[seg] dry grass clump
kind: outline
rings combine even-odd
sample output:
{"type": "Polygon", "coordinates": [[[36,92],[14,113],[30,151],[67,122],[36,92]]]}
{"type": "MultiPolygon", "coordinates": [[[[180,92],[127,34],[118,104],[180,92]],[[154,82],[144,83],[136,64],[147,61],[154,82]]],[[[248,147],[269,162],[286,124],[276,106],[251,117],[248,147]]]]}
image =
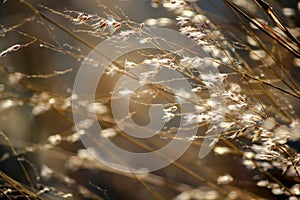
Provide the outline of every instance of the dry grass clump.
{"type": "MultiPolygon", "coordinates": [[[[282,199],[297,200],[300,196],[300,156],[299,152],[300,132],[300,83],[299,2],[292,1],[286,5],[280,1],[244,0],[215,0],[211,1],[185,0],[121,1],[62,1],[58,3],[21,0],[12,0],[1,3],[0,40],[0,114],[0,197],[8,199],[170,199],[178,200],[199,199],[282,199]],[[193,143],[182,157],[167,167],[153,172],[137,174],[120,172],[104,165],[92,156],[82,143],[80,137],[88,136],[88,129],[95,123],[99,123],[103,130],[98,137],[108,138],[116,144],[127,150],[138,152],[152,151],[174,140],[193,143]],[[127,42],[137,32],[141,38],[139,42],[152,44],[156,49],[143,49],[121,56],[106,67],[98,86],[94,101],[89,101],[72,90],[76,74],[82,62],[98,65],[97,60],[88,59],[87,54],[100,42],[106,40],[127,42]],[[137,124],[144,125],[150,122],[148,114],[150,106],[162,107],[165,126],[153,137],[144,140],[128,136],[119,126],[112,112],[111,102],[125,97],[130,101],[130,115],[137,124]],[[206,52],[202,55],[195,53],[190,56],[179,56],[174,52],[166,51],[159,45],[165,41],[144,30],[148,27],[161,27],[175,30],[188,37],[206,52]],[[172,77],[157,84],[146,82],[164,69],[175,70],[183,75],[183,79],[172,77]],[[122,76],[131,78],[144,85],[134,91],[125,83],[118,92],[114,94],[114,86],[122,76]],[[170,89],[163,84],[184,80],[191,83],[191,91],[180,88],[170,89]],[[191,137],[177,137],[175,133],[186,128],[197,129],[197,134],[191,137]],[[201,160],[198,156],[201,146],[210,146],[214,149],[201,160]],[[184,101],[193,108],[193,112],[183,112],[179,99],[184,101]],[[135,75],[131,71],[145,65],[151,66],[148,70],[135,75]],[[217,70],[219,73],[204,72],[198,73],[200,67],[217,70]],[[73,117],[78,115],[85,119],[75,126],[73,117]],[[225,102],[223,110],[215,109],[220,106],[220,99],[225,102]],[[217,87],[220,82],[224,84],[222,90],[217,87]],[[135,9],[146,9],[144,14],[135,9]],[[96,122],[92,117],[93,113],[98,117],[96,122]]],[[[181,51],[193,48],[167,42],[168,47],[181,51]]],[[[153,130],[140,129],[145,135],[153,130]]]]}

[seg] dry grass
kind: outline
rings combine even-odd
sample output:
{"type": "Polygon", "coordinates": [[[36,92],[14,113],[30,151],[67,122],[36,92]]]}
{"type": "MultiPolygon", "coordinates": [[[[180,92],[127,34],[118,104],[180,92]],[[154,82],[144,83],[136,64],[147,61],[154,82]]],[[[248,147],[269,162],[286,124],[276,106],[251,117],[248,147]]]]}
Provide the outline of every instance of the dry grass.
{"type": "MultiPolygon", "coordinates": [[[[0,40],[0,77],[0,197],[8,199],[170,199],[178,200],[201,199],[300,199],[299,155],[300,123],[299,116],[300,86],[299,20],[299,3],[295,2],[293,9],[281,9],[285,6],[278,1],[270,1],[270,5],[260,0],[244,1],[200,1],[176,0],[133,2],[92,0],[85,3],[80,1],[60,2],[59,7],[55,3],[21,0],[14,0],[1,3],[0,40]],[[97,115],[97,121],[104,130],[101,137],[109,137],[112,141],[125,149],[138,152],[152,151],[175,139],[183,143],[193,141],[192,145],[184,155],[169,166],[154,172],[141,174],[125,173],[112,169],[102,164],[89,154],[81,142],[79,135],[88,135],[87,130],[93,121],[89,118],[94,111],[97,115]],[[97,90],[95,102],[89,102],[79,96],[78,105],[72,105],[72,98],[76,97],[72,90],[76,73],[90,51],[99,43],[107,38],[121,37],[125,44],[134,32],[143,35],[142,43],[150,43],[156,46],[156,50],[145,49],[124,55],[115,60],[107,67],[97,90]],[[111,101],[130,93],[131,117],[139,124],[146,124],[150,121],[146,114],[152,105],[163,107],[165,126],[154,138],[143,140],[128,136],[120,129],[112,114],[111,101]],[[143,81],[159,72],[163,68],[170,68],[182,73],[194,88],[190,91],[171,91],[168,87],[149,83],[135,92],[125,87],[118,95],[112,95],[114,85],[121,76],[143,81]],[[158,45],[162,40],[143,30],[150,26],[157,26],[176,30],[189,37],[207,53],[207,58],[196,54],[192,57],[181,57],[172,52],[167,52],[158,45]],[[181,118],[185,124],[198,128],[197,136],[184,138],[175,136],[177,131],[184,129],[177,124],[181,118]],[[176,98],[185,99],[198,112],[180,113],[181,107],[176,98]],[[216,143],[211,153],[203,159],[197,158],[201,145],[211,145],[216,143]],[[196,66],[207,66],[220,70],[218,74],[199,74],[196,66]],[[137,76],[129,71],[149,63],[154,68],[137,76]],[[154,17],[131,12],[134,5],[142,10],[146,6],[154,17]],[[226,100],[226,113],[215,111],[219,98],[226,100]],[[72,115],[83,116],[87,119],[76,130],[72,115]],[[224,82],[224,91],[215,90],[216,80],[224,82]],[[211,128],[222,130],[220,135],[209,135],[211,128]],[[212,138],[212,144],[202,143],[207,136],[212,138]],[[190,94],[196,95],[199,101],[193,101],[190,94]],[[84,109],[76,109],[80,104],[84,109]]],[[[170,47],[182,49],[187,47],[169,43],[170,47]]],[[[179,81],[175,78],[166,81],[179,81]]],[[[152,131],[144,129],[145,134],[152,131]]]]}

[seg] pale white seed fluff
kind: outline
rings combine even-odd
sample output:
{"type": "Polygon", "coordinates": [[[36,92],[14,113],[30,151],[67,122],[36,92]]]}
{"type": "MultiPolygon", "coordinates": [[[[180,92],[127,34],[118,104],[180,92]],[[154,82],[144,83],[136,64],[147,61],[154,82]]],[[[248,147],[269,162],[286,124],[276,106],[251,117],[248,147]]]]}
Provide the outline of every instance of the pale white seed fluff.
{"type": "Polygon", "coordinates": [[[218,184],[222,184],[223,185],[231,183],[233,181],[233,177],[228,174],[224,174],[226,175],[219,176],[217,179],[218,184]]]}
{"type": "Polygon", "coordinates": [[[105,138],[110,138],[116,136],[117,134],[116,130],[111,128],[107,128],[109,129],[105,129],[101,131],[101,136],[105,138]]]}

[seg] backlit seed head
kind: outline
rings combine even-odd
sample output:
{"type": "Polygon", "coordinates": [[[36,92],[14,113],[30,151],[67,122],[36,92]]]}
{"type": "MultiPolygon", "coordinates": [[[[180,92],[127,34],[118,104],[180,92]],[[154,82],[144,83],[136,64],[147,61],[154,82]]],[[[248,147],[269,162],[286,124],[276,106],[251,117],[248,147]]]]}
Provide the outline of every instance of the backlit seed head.
{"type": "Polygon", "coordinates": [[[19,50],[21,47],[21,45],[20,44],[16,44],[7,49],[8,52],[15,51],[19,50]]]}

